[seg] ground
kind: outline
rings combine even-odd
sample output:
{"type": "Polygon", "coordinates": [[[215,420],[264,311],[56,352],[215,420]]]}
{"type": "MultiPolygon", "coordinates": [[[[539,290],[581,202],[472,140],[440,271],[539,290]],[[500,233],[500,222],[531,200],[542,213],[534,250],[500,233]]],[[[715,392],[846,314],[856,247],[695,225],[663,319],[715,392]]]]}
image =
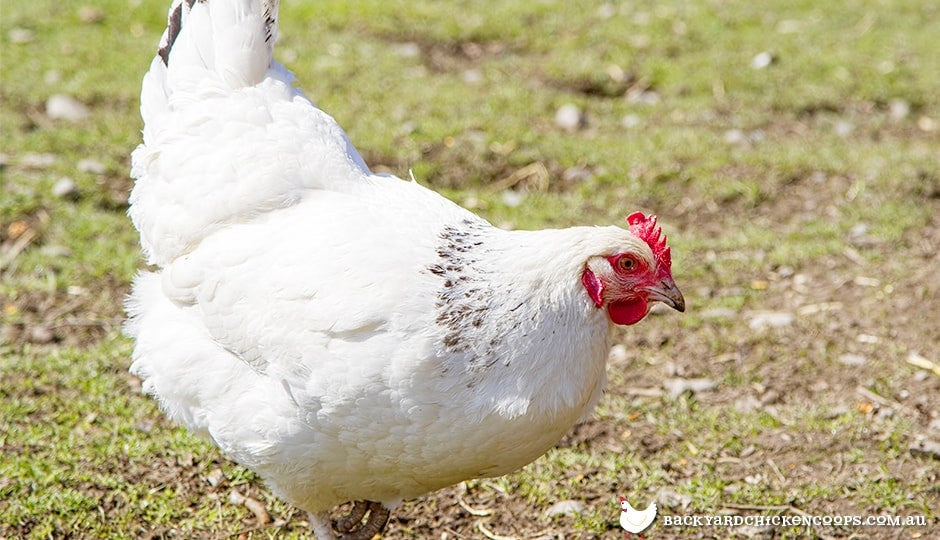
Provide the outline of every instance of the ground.
{"type": "MultiPolygon", "coordinates": [[[[438,1],[282,1],[279,56],[317,104],[335,116],[375,169],[414,177],[502,226],[524,228],[617,223],[635,209],[659,214],[673,246],[674,274],[689,303],[685,314],[656,312],[640,325],[616,330],[608,371],[611,384],[595,415],[533,464],[504,478],[476,480],[406,503],[395,511],[384,538],[620,538],[618,496],[640,507],[657,500],[661,512],[648,537],[821,537],[928,538],[940,523],[940,434],[940,278],[937,273],[940,238],[940,77],[935,38],[940,32],[940,3],[925,1],[837,2],[492,2],[469,5],[438,1]],[[664,515],[921,515],[925,527],[667,527],[664,515]]],[[[138,85],[163,29],[166,5],[156,0],[78,2],[7,0],[0,18],[0,279],[0,538],[259,538],[309,535],[303,514],[277,500],[258,478],[167,420],[127,372],[131,345],[120,333],[123,297],[142,262],[127,210],[129,153],[139,141],[138,85]]]]}

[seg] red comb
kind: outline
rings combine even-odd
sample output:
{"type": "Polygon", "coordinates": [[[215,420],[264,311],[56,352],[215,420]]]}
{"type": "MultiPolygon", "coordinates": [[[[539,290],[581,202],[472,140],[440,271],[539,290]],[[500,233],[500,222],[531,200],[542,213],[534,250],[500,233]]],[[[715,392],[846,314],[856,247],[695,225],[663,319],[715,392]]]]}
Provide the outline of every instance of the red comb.
{"type": "Polygon", "coordinates": [[[634,212],[626,218],[630,232],[647,243],[659,263],[667,268],[671,268],[671,260],[670,249],[666,243],[667,238],[662,232],[661,228],[657,226],[657,220],[656,216],[646,216],[641,212],[634,212]]]}

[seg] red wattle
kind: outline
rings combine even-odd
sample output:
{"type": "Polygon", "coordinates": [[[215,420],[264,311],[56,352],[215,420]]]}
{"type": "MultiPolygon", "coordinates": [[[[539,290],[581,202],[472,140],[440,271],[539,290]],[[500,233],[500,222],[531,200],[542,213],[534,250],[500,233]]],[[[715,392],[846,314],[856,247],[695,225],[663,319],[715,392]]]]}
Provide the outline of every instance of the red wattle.
{"type": "Polygon", "coordinates": [[[624,325],[631,325],[637,323],[645,317],[648,311],[648,306],[646,300],[642,298],[638,298],[633,300],[612,302],[608,306],[608,313],[611,319],[615,324],[624,325]]]}

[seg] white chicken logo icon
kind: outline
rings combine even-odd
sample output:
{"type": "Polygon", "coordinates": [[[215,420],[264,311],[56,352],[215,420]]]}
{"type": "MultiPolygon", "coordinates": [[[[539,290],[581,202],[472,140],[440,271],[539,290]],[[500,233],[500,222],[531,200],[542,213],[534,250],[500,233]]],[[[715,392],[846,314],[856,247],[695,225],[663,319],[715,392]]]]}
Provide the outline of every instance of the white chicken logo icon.
{"type": "Polygon", "coordinates": [[[637,510],[633,508],[625,497],[620,497],[620,504],[621,510],[620,523],[621,527],[629,533],[639,533],[645,530],[651,525],[655,518],[657,513],[657,507],[654,501],[644,510],[637,510]]]}

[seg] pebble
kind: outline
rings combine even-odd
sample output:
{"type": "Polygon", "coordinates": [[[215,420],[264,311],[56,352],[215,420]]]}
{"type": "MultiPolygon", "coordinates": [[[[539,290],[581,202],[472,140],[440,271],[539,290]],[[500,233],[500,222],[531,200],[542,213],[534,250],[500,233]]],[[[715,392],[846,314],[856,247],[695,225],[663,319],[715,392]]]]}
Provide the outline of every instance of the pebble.
{"type": "Polygon", "coordinates": [[[704,378],[685,379],[683,378],[671,378],[663,381],[662,386],[669,394],[670,398],[676,398],[686,392],[695,393],[711,391],[717,387],[716,383],[710,379],[704,378]]]}
{"type": "Polygon", "coordinates": [[[10,30],[8,34],[8,38],[11,43],[18,44],[25,44],[34,40],[34,32],[31,30],[17,27],[10,30]]]}
{"type": "Polygon", "coordinates": [[[575,131],[583,127],[586,123],[585,117],[581,109],[575,104],[568,103],[561,106],[556,112],[555,121],[558,126],[567,131],[575,131]]]}
{"type": "Polygon", "coordinates": [[[684,509],[690,505],[692,501],[692,496],[681,494],[673,490],[662,488],[657,493],[656,499],[660,506],[673,509],[679,508],[684,509]]]}
{"type": "Polygon", "coordinates": [[[725,132],[723,137],[725,142],[729,144],[742,144],[746,142],[747,138],[743,131],[739,129],[732,129],[725,132]]]}
{"type": "Polygon", "coordinates": [[[510,190],[505,190],[502,195],[502,202],[508,207],[512,208],[517,207],[522,204],[526,197],[526,193],[510,190]]]}
{"type": "Polygon", "coordinates": [[[910,114],[910,106],[908,102],[898,99],[890,101],[889,108],[889,115],[892,120],[897,121],[903,120],[905,118],[910,114]]]}
{"type": "Polygon", "coordinates": [[[863,356],[855,354],[847,353],[839,356],[838,361],[843,365],[856,367],[865,365],[867,363],[867,359],[863,356]]]}
{"type": "Polygon", "coordinates": [[[77,198],[79,194],[78,187],[72,179],[68,177],[63,177],[56,182],[52,188],[52,193],[55,197],[73,199],[77,198]]]}
{"type": "Polygon", "coordinates": [[[572,183],[576,183],[586,181],[594,177],[591,170],[585,167],[579,166],[567,168],[562,174],[562,178],[565,182],[572,183]]]}
{"type": "Polygon", "coordinates": [[[840,120],[835,123],[833,128],[836,135],[840,137],[846,137],[851,134],[854,130],[854,126],[851,122],[844,120],[840,120]]]}
{"type": "Polygon", "coordinates": [[[940,460],[940,442],[934,440],[924,439],[911,445],[909,450],[912,456],[917,457],[929,458],[937,460],[940,460]]]}
{"type": "Polygon", "coordinates": [[[82,103],[73,97],[63,94],[55,94],[48,99],[46,103],[46,113],[51,119],[64,120],[74,122],[80,121],[86,118],[90,115],[89,109],[82,103]]]}
{"type": "Polygon", "coordinates": [[[786,312],[760,312],[752,315],[749,322],[749,326],[752,330],[759,331],[769,328],[781,328],[789,326],[793,324],[794,320],[793,314],[786,312]]]}
{"type": "Polygon", "coordinates": [[[769,66],[776,60],[775,56],[771,52],[763,51],[754,56],[751,62],[751,67],[755,69],[763,69],[769,66]]]}
{"type": "Polygon", "coordinates": [[[418,44],[413,42],[406,42],[394,45],[392,50],[399,56],[405,58],[411,58],[419,56],[421,52],[421,50],[418,44]]]}
{"type": "Polygon", "coordinates": [[[31,153],[33,152],[23,155],[19,162],[20,166],[27,168],[40,169],[48,168],[56,162],[57,158],[55,155],[47,153],[31,153]]]}
{"type": "Polygon", "coordinates": [[[623,117],[621,121],[621,125],[626,128],[631,128],[638,127],[641,123],[640,117],[634,114],[628,114],[623,117]]]}
{"type": "Polygon", "coordinates": [[[82,172],[86,172],[94,174],[104,174],[106,171],[106,166],[99,161],[92,158],[86,158],[79,161],[76,166],[77,169],[82,172]]]}
{"type": "Polygon", "coordinates": [[[573,514],[580,514],[584,512],[585,506],[582,502],[574,500],[563,500],[554,504],[545,511],[545,515],[549,517],[560,515],[573,514]]]}
{"type": "Polygon", "coordinates": [[[762,403],[757,398],[752,395],[749,395],[738,399],[734,402],[733,406],[736,411],[742,413],[748,413],[759,409],[762,403]]]}
{"type": "Polygon", "coordinates": [[[468,69],[462,72],[461,77],[465,83],[474,85],[479,84],[483,81],[483,76],[482,72],[478,69],[468,69]]]}
{"type": "Polygon", "coordinates": [[[206,477],[207,482],[213,487],[217,487],[225,478],[223,471],[220,468],[216,468],[210,471],[206,477]]]}
{"type": "Polygon", "coordinates": [[[46,344],[52,342],[55,338],[53,332],[48,327],[41,325],[30,327],[29,336],[29,342],[36,344],[46,344]]]}

